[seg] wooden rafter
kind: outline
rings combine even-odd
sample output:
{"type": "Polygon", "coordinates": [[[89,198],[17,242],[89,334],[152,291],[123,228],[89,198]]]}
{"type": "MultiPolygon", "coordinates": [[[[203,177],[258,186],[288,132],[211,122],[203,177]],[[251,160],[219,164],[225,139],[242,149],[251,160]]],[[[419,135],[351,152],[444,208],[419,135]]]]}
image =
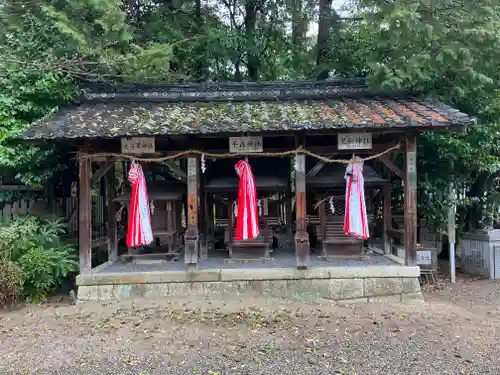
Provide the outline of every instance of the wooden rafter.
{"type": "Polygon", "coordinates": [[[108,171],[112,168],[116,161],[112,160],[108,160],[103,165],[102,164],[96,172],[92,174],[91,179],[91,184],[94,184],[100,181],[101,178],[105,176],[108,171]]]}
{"type": "Polygon", "coordinates": [[[162,164],[166,166],[169,170],[171,175],[174,175],[171,177],[177,178],[177,177],[182,181],[187,184],[187,176],[185,172],[172,161],[163,161],[162,164]]]}
{"type": "Polygon", "coordinates": [[[394,173],[404,181],[405,179],[405,175],[404,171],[397,167],[390,157],[386,155],[383,155],[379,157],[380,161],[390,170],[394,173]]]}
{"type": "Polygon", "coordinates": [[[325,163],[320,161],[316,164],[307,172],[306,177],[313,177],[317,175],[323,168],[325,165],[325,163]]]}

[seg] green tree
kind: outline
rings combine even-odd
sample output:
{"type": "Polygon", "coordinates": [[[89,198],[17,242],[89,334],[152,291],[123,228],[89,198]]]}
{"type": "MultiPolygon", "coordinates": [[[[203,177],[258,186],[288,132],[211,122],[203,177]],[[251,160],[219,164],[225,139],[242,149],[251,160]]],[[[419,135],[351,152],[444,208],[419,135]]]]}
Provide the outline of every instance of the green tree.
{"type": "Polygon", "coordinates": [[[419,214],[444,229],[448,208],[454,203],[458,204],[461,222],[460,229],[468,222],[473,224],[497,216],[500,203],[497,191],[500,166],[498,135],[500,108],[498,104],[499,98],[496,88],[500,77],[498,66],[500,59],[500,8],[495,1],[483,0],[471,2],[440,2],[428,0],[414,0],[389,2],[376,0],[361,0],[357,2],[360,16],[365,20],[356,26],[358,36],[354,56],[362,60],[372,84],[390,88],[411,88],[423,91],[478,118],[482,125],[466,129],[461,133],[430,133],[419,136],[419,214]],[[457,199],[453,199],[449,189],[451,183],[457,192],[457,199]]]}

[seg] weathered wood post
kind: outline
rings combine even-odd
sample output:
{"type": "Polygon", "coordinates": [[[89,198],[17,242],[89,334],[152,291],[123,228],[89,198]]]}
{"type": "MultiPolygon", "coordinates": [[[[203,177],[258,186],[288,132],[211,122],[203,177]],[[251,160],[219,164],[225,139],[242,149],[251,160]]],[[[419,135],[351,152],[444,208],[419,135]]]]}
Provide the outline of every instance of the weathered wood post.
{"type": "MultiPolygon", "coordinates": [[[[271,240],[271,245],[272,243],[273,235],[272,231],[270,232],[268,227],[269,223],[268,214],[269,214],[268,209],[268,198],[264,198],[262,201],[262,214],[263,234],[262,232],[263,238],[265,243],[269,243],[271,240]]],[[[267,251],[265,255],[265,257],[269,257],[269,251],[267,251]]]]}
{"type": "Polygon", "coordinates": [[[392,227],[392,185],[393,184],[389,183],[384,185],[382,189],[383,199],[383,248],[384,254],[391,254],[392,251],[391,246],[391,240],[390,236],[389,231],[392,227]]]}
{"type": "Polygon", "coordinates": [[[116,196],[116,185],[115,166],[113,165],[110,169],[105,177],[106,182],[107,204],[107,226],[108,234],[107,232],[108,240],[108,262],[116,262],[118,259],[118,240],[117,229],[116,214],[117,210],[116,207],[116,203],[113,201],[116,196]]]}
{"type": "Polygon", "coordinates": [[[233,232],[233,205],[235,200],[233,198],[229,198],[228,201],[228,219],[227,223],[228,237],[227,241],[228,243],[229,252],[229,256],[232,257],[232,252],[233,232]]]}
{"type": "Polygon", "coordinates": [[[404,236],[405,258],[405,264],[408,266],[416,266],[417,228],[417,166],[416,143],[416,136],[413,134],[406,134],[405,139],[405,155],[406,159],[405,166],[404,203],[404,236]]]}
{"type": "Polygon", "coordinates": [[[306,227],[306,190],[305,155],[296,155],[296,165],[297,165],[295,173],[296,191],[296,230],[295,239],[296,255],[297,269],[304,269],[308,267],[310,262],[310,247],[309,238],[306,227]]]}
{"type": "Polygon", "coordinates": [[[321,237],[320,239],[322,242],[325,238],[325,229],[327,218],[326,203],[323,199],[319,204],[318,208],[319,212],[318,211],[319,216],[320,226],[320,233],[321,237]]]}
{"type": "Polygon", "coordinates": [[[204,192],[200,201],[200,213],[201,211],[200,220],[201,220],[200,227],[204,230],[200,239],[200,259],[204,260],[208,259],[208,231],[209,223],[208,225],[210,215],[209,210],[208,199],[207,194],[208,193],[204,192]]]}
{"type": "Polygon", "coordinates": [[[187,264],[188,270],[195,270],[198,262],[199,242],[198,215],[198,186],[199,176],[198,159],[195,157],[189,157],[187,161],[187,180],[188,184],[187,188],[188,192],[187,203],[187,228],[185,236],[185,264],[187,264]]]}
{"type": "Polygon", "coordinates": [[[80,158],[79,163],[79,200],[78,204],[79,210],[79,225],[78,229],[79,233],[79,247],[80,269],[80,274],[86,274],[90,273],[92,267],[91,250],[92,237],[91,218],[92,207],[91,194],[91,162],[89,158],[80,158]]]}

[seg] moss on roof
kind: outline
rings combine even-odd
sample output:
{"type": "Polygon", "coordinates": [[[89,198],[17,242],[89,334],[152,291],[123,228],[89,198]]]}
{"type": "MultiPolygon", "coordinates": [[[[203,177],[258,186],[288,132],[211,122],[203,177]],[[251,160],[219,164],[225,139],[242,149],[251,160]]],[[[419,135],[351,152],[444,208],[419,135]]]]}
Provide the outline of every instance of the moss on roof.
{"type": "Polygon", "coordinates": [[[273,131],[315,129],[394,127],[406,126],[428,128],[468,124],[474,121],[467,115],[441,103],[402,95],[381,96],[367,91],[357,83],[351,87],[345,83],[325,82],[314,83],[302,82],[294,85],[290,83],[244,84],[231,84],[212,86],[162,86],[156,91],[121,91],[99,94],[89,94],[86,102],[76,107],[60,111],[37,122],[21,136],[26,139],[111,138],[124,136],[215,133],[236,133],[244,131],[273,131]]]}

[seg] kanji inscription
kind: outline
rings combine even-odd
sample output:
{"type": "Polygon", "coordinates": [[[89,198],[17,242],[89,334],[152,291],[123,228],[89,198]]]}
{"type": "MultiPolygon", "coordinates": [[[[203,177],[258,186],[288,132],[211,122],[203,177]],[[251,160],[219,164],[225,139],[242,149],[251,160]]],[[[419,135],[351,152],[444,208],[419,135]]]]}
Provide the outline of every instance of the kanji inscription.
{"type": "Polygon", "coordinates": [[[127,154],[148,154],[155,153],[155,137],[133,137],[129,138],[121,138],[121,147],[122,153],[127,154]]]}
{"type": "Polygon", "coordinates": [[[372,133],[347,133],[343,134],[338,134],[338,150],[351,150],[368,149],[372,149],[372,133]]]}
{"type": "Polygon", "coordinates": [[[250,153],[253,152],[258,153],[263,152],[263,137],[229,137],[229,151],[232,153],[246,152],[250,153]]]}

